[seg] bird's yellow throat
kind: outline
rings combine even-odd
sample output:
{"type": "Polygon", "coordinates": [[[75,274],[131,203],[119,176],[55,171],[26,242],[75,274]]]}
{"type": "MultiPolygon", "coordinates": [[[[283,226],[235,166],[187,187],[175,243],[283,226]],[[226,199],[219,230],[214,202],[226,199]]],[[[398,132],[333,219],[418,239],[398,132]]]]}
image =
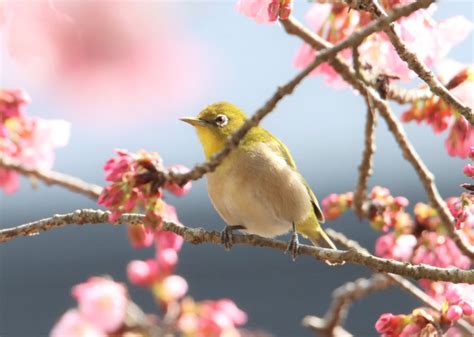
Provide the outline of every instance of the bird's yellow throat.
{"type": "Polygon", "coordinates": [[[196,126],[195,128],[199,139],[203,147],[206,158],[207,160],[214,154],[220,151],[224,146],[226,141],[226,137],[219,133],[215,132],[215,131],[204,126],[196,126]]]}

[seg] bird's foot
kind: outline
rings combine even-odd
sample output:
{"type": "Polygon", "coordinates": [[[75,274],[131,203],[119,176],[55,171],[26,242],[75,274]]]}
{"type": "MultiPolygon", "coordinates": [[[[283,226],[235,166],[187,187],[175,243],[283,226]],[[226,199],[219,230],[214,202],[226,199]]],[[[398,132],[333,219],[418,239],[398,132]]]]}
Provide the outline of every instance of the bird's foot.
{"type": "Polygon", "coordinates": [[[295,232],[293,232],[291,238],[289,242],[286,250],[285,253],[286,254],[290,255],[292,258],[294,262],[299,254],[299,243],[298,234],[295,232]]]}
{"type": "Polygon", "coordinates": [[[221,232],[221,241],[224,246],[225,250],[228,251],[232,248],[233,242],[233,237],[232,230],[233,230],[231,226],[226,226],[221,232]]]}
{"type": "Polygon", "coordinates": [[[241,226],[237,225],[238,226],[226,226],[221,232],[221,241],[225,248],[225,250],[229,251],[232,247],[233,243],[233,231],[236,230],[245,230],[246,228],[245,226],[241,226]]]}

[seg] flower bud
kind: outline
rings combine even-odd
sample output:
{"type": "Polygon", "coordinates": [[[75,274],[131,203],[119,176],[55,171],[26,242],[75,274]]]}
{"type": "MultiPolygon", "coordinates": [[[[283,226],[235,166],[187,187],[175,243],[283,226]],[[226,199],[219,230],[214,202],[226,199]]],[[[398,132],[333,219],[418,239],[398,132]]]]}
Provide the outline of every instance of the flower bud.
{"type": "Polygon", "coordinates": [[[450,321],[456,321],[460,319],[462,317],[463,311],[461,307],[457,305],[454,305],[449,307],[447,312],[446,314],[446,318],[450,321]]]}

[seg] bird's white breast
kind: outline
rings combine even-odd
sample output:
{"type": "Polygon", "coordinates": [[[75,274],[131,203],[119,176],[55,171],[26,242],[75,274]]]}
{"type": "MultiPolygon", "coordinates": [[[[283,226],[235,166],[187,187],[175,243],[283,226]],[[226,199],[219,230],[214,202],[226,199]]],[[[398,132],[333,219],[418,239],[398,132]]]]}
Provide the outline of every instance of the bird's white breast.
{"type": "Polygon", "coordinates": [[[247,232],[269,237],[280,235],[291,229],[291,225],[305,219],[311,208],[310,200],[307,189],[299,173],[289,166],[284,159],[278,156],[268,145],[260,143],[251,151],[239,148],[232,152],[228,158],[212,173],[208,175],[208,192],[214,206],[226,223],[233,226],[245,226],[247,232]]]}

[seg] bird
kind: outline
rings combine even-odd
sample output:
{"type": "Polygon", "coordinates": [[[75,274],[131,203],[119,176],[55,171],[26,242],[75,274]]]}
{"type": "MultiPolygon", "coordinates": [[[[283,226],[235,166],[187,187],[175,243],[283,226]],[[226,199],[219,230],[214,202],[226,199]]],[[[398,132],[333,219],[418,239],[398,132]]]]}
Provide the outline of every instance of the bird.
{"type": "MultiPolygon", "coordinates": [[[[232,246],[233,240],[232,232],[236,230],[271,238],[291,232],[291,237],[286,252],[294,259],[298,256],[299,242],[298,233],[309,240],[316,246],[338,249],[321,227],[325,219],[317,198],[299,171],[289,151],[282,141],[260,126],[255,126],[248,131],[236,148],[231,151],[214,171],[206,174],[208,194],[215,209],[227,225],[221,233],[222,242],[228,251],[232,246]]],[[[184,117],[179,119],[194,127],[207,159],[222,150],[228,138],[246,122],[247,116],[238,106],[228,102],[219,102],[207,106],[195,117],[184,117]]]]}

